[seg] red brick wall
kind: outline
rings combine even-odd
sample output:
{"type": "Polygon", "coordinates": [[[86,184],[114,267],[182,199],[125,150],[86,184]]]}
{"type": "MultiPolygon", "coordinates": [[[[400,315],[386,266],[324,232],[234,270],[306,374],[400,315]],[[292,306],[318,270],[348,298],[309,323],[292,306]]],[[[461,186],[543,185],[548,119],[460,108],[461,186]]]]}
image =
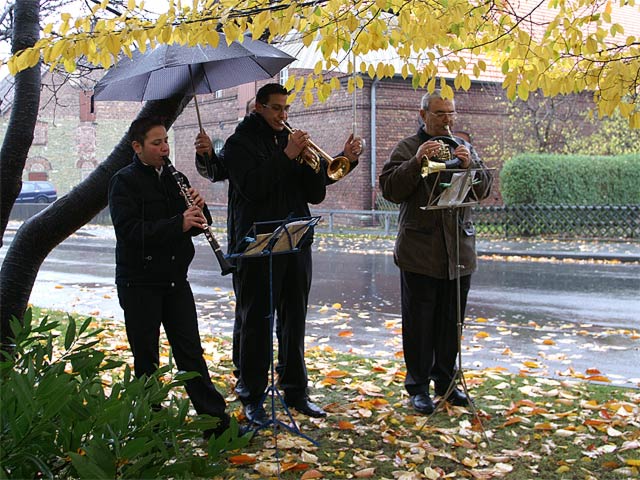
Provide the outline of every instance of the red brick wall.
{"type": "MultiPolygon", "coordinates": [[[[347,76],[342,76],[342,90],[332,94],[328,101],[315,103],[307,109],[299,97],[292,105],[289,121],[294,128],[307,130],[316,144],[332,157],[340,152],[355,122],[357,133],[365,139],[366,146],[358,167],[344,179],[329,187],[326,199],[319,207],[329,209],[372,209],[379,194],[378,177],[393,148],[399,140],[415,132],[419,124],[418,109],[424,90],[414,91],[409,80],[397,78],[373,82],[368,77],[364,78],[364,88],[356,91],[356,111],[354,120],[353,94],[346,91],[347,76]],[[371,104],[375,89],[375,155],[372,155],[371,104]]],[[[120,139],[142,106],[139,102],[95,102],[95,121],[82,122],[81,117],[89,120],[94,117],[89,110],[90,102],[83,88],[69,83],[61,87],[62,79],[47,73],[43,79],[44,85],[39,120],[31,155],[46,158],[57,173],[50,175],[62,194],[80,181],[79,159],[84,158],[100,163],[120,139]]],[[[468,132],[481,157],[492,167],[500,167],[505,158],[505,146],[513,146],[508,104],[500,85],[473,83],[470,90],[456,92],[456,105],[459,115],[454,129],[468,132]]],[[[198,175],[194,166],[194,140],[199,128],[193,101],[185,110],[169,133],[176,166],[187,175],[192,183],[203,192],[210,205],[227,205],[227,182],[213,184],[198,175]]],[[[198,99],[203,127],[213,140],[226,140],[233,132],[245,109],[247,101],[267,80],[223,91],[220,98],[210,95],[200,95],[198,99]]],[[[589,93],[571,98],[571,107],[576,111],[585,111],[590,104],[589,93]]],[[[557,143],[562,141],[562,135],[576,135],[575,127],[569,132],[554,131],[557,143]]],[[[495,202],[500,202],[497,180],[492,197],[495,202]]]]}
{"type": "MultiPolygon", "coordinates": [[[[415,133],[419,126],[419,107],[424,90],[415,91],[408,81],[397,78],[373,82],[366,78],[364,88],[356,91],[356,132],[366,140],[366,149],[361,157],[359,166],[345,178],[328,188],[327,197],[318,208],[367,210],[373,208],[379,194],[378,177],[392,150],[399,140],[415,133]],[[372,161],[371,112],[372,90],[375,90],[376,139],[375,152],[375,166],[372,161]],[[372,182],[372,169],[376,170],[372,182]]],[[[353,95],[346,91],[346,78],[342,78],[343,88],[334,94],[324,103],[316,102],[306,109],[299,97],[292,104],[289,122],[292,127],[307,130],[315,144],[331,156],[339,154],[354,126],[353,95]]],[[[501,131],[506,115],[504,99],[497,99],[480,84],[473,84],[469,92],[459,92],[456,96],[456,107],[459,113],[456,128],[470,133],[473,142],[481,155],[487,138],[494,138],[496,131],[501,131]]],[[[213,205],[226,205],[227,182],[212,184],[198,175],[193,164],[193,140],[198,130],[194,109],[190,106],[175,124],[175,152],[178,168],[187,174],[194,185],[204,192],[208,202],[213,205]]],[[[215,99],[211,96],[201,96],[199,103],[205,129],[212,138],[225,139],[232,134],[238,120],[234,115],[244,107],[246,94],[240,100],[234,88],[224,91],[223,98],[215,99]]]]}

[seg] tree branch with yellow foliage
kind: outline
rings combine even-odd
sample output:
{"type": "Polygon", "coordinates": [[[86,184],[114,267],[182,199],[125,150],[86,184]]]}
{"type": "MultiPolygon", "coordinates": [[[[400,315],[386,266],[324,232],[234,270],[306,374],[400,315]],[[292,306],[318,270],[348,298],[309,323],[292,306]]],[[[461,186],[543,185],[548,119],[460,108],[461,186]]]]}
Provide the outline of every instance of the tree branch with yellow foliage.
{"type": "MultiPolygon", "coordinates": [[[[246,34],[275,43],[294,38],[306,47],[315,47],[321,59],[312,73],[304,77],[291,76],[287,85],[308,104],[316,98],[322,101],[341,85],[324,74],[354,54],[361,60],[357,66],[348,61],[349,68],[372,77],[411,76],[414,88],[426,87],[431,91],[439,85],[446,96],[453,96],[454,90],[445,79],[453,79],[453,88],[465,90],[489,68],[497,69],[503,76],[503,86],[509,98],[526,100],[531,92],[539,90],[549,97],[586,90],[592,91],[598,112],[601,116],[612,115],[617,109],[633,128],[640,128],[639,92],[640,48],[638,39],[630,32],[631,20],[640,16],[635,0],[551,0],[543,2],[527,0],[511,3],[507,0],[482,1],[466,0],[329,0],[314,2],[274,2],[270,0],[196,0],[184,4],[172,0],[154,22],[143,17],[144,3],[131,0],[120,16],[107,13],[108,0],[92,8],[90,15],[74,17],[67,13],[61,14],[59,20],[48,25],[35,46],[17,53],[6,62],[13,74],[35,65],[41,58],[46,65],[62,64],[71,72],[80,58],[103,68],[110,68],[121,54],[130,56],[133,48],[146,49],[160,43],[201,44],[218,45],[220,32],[224,33],[228,42],[242,41],[246,34]]],[[[356,78],[349,81],[348,89],[356,88],[364,83],[356,78]]]]}

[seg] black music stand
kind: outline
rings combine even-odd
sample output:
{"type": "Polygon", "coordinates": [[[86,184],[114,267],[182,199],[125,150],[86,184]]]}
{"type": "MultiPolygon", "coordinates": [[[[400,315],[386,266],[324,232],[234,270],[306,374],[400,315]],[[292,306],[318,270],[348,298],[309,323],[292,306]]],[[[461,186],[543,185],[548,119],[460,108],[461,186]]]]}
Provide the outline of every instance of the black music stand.
{"type": "MultiPolygon", "coordinates": [[[[455,212],[456,235],[455,239],[456,251],[456,304],[458,355],[456,371],[440,401],[428,418],[435,414],[445,402],[459,380],[469,401],[469,405],[475,418],[480,426],[487,445],[489,441],[470,394],[463,374],[462,359],[462,337],[463,319],[461,303],[461,295],[460,276],[463,265],[460,264],[460,217],[459,213],[461,208],[479,204],[481,200],[488,196],[492,182],[476,178],[479,175],[486,175],[495,169],[489,168],[469,168],[467,169],[447,169],[435,171],[425,175],[423,181],[428,182],[433,180],[426,206],[419,207],[424,210],[436,210],[449,209],[455,212]]],[[[425,422],[420,429],[424,428],[425,422]]]]}
{"type": "MultiPolygon", "coordinates": [[[[269,257],[269,324],[271,337],[270,342],[271,361],[270,366],[270,382],[261,399],[262,403],[269,394],[271,401],[271,417],[266,423],[251,428],[255,434],[260,430],[272,425],[276,428],[280,426],[318,446],[317,442],[301,432],[276,385],[275,378],[275,366],[273,342],[275,311],[273,296],[273,255],[289,254],[298,252],[300,243],[311,234],[313,228],[320,220],[320,216],[310,217],[288,218],[282,221],[262,222],[255,222],[240,246],[240,252],[229,256],[231,258],[248,258],[269,257]],[[278,398],[291,423],[290,425],[276,418],[276,397],[278,398]]],[[[277,437],[274,430],[274,437],[277,437]]]]}

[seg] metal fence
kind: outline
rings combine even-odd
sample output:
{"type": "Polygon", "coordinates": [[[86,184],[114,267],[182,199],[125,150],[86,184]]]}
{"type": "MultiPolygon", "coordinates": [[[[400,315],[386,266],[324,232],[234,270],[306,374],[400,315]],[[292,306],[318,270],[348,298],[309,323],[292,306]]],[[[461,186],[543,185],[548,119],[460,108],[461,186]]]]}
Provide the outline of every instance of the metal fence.
{"type": "MultiPolygon", "coordinates": [[[[640,239],[640,205],[596,206],[528,205],[518,206],[473,206],[476,228],[479,235],[499,238],[549,236],[563,238],[640,239]]],[[[315,231],[330,233],[384,235],[395,235],[398,221],[398,210],[335,210],[313,209],[311,214],[323,217],[315,231]]],[[[11,213],[11,220],[24,220],[35,214],[47,206],[42,204],[16,204],[11,213]]],[[[214,227],[226,228],[226,206],[210,206],[214,227]]],[[[91,223],[98,224],[110,224],[109,212],[106,208],[94,218],[91,223]]]]}

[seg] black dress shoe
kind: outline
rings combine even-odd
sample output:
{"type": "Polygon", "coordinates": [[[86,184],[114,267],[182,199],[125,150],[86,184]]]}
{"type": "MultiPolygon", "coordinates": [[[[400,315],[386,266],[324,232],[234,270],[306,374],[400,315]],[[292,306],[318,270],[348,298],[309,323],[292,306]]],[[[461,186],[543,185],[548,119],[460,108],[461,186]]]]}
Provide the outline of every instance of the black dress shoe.
{"type": "MultiPolygon", "coordinates": [[[[446,400],[452,405],[457,406],[468,406],[470,402],[470,398],[463,392],[457,388],[453,388],[449,394],[446,400]]],[[[439,396],[444,396],[446,389],[436,390],[439,396]]]]}
{"type": "Polygon", "coordinates": [[[263,406],[262,403],[249,403],[244,406],[244,413],[247,419],[252,423],[256,425],[261,426],[267,423],[269,419],[263,406]]]}
{"type": "Polygon", "coordinates": [[[411,403],[414,409],[420,413],[427,414],[431,414],[434,410],[434,404],[431,398],[428,393],[424,392],[415,395],[411,397],[411,403]]]}
{"type": "Polygon", "coordinates": [[[320,407],[312,402],[307,398],[299,398],[301,399],[293,400],[285,399],[285,403],[299,412],[307,416],[317,418],[321,418],[327,416],[326,412],[320,407]]]}

